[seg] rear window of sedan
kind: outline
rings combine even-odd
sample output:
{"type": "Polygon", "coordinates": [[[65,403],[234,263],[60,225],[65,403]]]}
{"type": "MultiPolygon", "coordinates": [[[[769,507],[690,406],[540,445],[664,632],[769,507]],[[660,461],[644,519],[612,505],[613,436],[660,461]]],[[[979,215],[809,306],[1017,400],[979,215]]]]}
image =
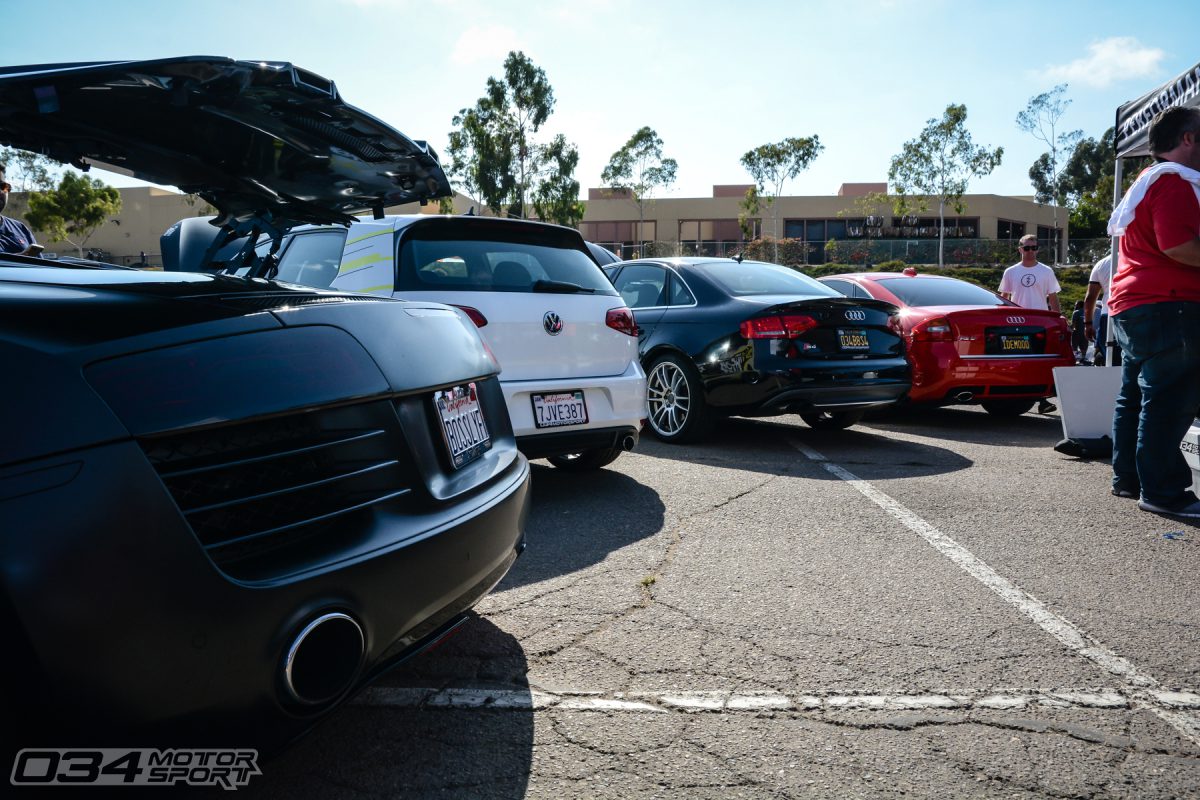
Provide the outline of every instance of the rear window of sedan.
{"type": "Polygon", "coordinates": [[[400,273],[397,289],[404,291],[569,292],[582,291],[590,293],[612,295],[616,292],[598,265],[583,251],[565,247],[481,239],[471,240],[421,239],[408,239],[402,244],[400,254],[400,273]]]}
{"type": "Polygon", "coordinates": [[[937,306],[964,305],[1001,306],[1006,305],[1005,301],[993,292],[973,284],[955,279],[926,279],[906,278],[896,278],[880,279],[876,281],[908,306],[937,306]]]}
{"type": "Polygon", "coordinates": [[[729,294],[736,296],[770,295],[783,294],[823,297],[842,297],[839,292],[791,268],[762,262],[738,262],[731,260],[727,262],[706,262],[696,267],[729,294]]]}

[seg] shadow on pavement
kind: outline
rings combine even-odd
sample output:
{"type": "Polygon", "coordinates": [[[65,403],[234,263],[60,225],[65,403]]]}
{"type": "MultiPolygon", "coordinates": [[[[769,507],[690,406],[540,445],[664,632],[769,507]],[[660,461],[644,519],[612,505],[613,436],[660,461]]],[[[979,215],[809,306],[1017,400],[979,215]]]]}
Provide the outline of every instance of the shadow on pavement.
{"type": "Polygon", "coordinates": [[[862,479],[930,476],[971,468],[974,462],[948,449],[927,444],[899,441],[858,426],[839,431],[820,431],[809,428],[793,416],[762,418],[733,418],[720,420],[711,434],[701,442],[684,445],[664,444],[648,436],[644,436],[637,452],[644,456],[774,474],[794,473],[821,480],[838,480],[824,469],[814,469],[813,464],[793,446],[792,442],[814,449],[831,461],[847,467],[862,479]]]}
{"type": "Polygon", "coordinates": [[[899,406],[869,413],[857,427],[886,430],[938,437],[953,441],[987,445],[1025,447],[1051,447],[1063,438],[1062,420],[1057,414],[1041,415],[1031,412],[1014,417],[1001,417],[992,415],[975,406],[920,407],[916,406],[899,406]]]}
{"type": "Polygon", "coordinates": [[[519,708],[442,708],[399,701],[405,688],[488,687],[502,691],[506,700],[528,700],[527,661],[518,640],[481,617],[472,616],[451,638],[381,677],[373,687],[319,725],[313,732],[282,755],[262,765],[262,773],[237,795],[260,798],[332,798],[371,797],[517,800],[525,796],[530,775],[533,745],[533,715],[531,703],[516,702],[519,708]]]}
{"type": "Polygon", "coordinates": [[[661,531],[664,520],[665,506],[655,490],[618,471],[622,463],[619,459],[612,468],[583,473],[571,473],[548,466],[545,462],[531,462],[532,503],[526,528],[528,547],[495,591],[518,587],[577,571],[603,561],[609,553],[661,531]]]}

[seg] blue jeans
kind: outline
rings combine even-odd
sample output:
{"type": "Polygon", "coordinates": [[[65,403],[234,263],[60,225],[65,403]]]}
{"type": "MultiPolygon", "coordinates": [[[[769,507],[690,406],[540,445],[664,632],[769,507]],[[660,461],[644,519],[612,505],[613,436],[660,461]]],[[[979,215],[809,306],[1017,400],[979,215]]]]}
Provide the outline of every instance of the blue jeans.
{"type": "Polygon", "coordinates": [[[1113,487],[1141,493],[1143,499],[1160,507],[1176,509],[1197,500],[1191,490],[1192,474],[1179,447],[1200,406],[1200,303],[1166,302],[1137,306],[1110,318],[1119,347],[1123,350],[1122,383],[1114,412],[1113,447],[1113,487]]]}

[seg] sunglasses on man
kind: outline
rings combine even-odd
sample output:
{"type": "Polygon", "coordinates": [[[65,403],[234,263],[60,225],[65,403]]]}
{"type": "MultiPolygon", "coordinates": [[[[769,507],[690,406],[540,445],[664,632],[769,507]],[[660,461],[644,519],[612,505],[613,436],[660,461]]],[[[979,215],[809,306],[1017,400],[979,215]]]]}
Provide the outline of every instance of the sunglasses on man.
{"type": "Polygon", "coordinates": [[[1031,246],[1022,246],[1020,249],[1027,252],[1032,251],[1038,251],[1040,246],[1034,245],[1031,246]]]}

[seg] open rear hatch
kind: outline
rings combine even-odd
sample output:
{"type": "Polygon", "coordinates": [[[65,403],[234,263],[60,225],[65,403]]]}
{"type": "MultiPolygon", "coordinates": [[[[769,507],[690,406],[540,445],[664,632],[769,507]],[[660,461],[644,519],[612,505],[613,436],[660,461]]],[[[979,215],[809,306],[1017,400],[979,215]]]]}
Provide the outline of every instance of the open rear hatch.
{"type": "Polygon", "coordinates": [[[86,170],[92,165],[198,195],[220,211],[216,221],[231,237],[275,233],[299,223],[348,223],[354,213],[371,210],[380,215],[384,207],[448,195],[452,192],[434,151],[423,142],[410,139],[387,124],[342,101],[334,82],[284,62],[240,61],[207,55],[143,61],[73,63],[0,68],[0,141],[86,170]]]}

